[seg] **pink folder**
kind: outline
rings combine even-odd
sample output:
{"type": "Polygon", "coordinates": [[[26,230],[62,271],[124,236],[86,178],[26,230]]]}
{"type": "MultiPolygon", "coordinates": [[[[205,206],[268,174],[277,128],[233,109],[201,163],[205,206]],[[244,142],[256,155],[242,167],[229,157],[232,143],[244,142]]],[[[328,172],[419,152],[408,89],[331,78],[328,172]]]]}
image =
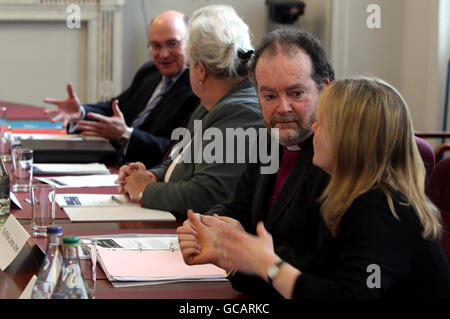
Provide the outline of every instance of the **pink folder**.
{"type": "Polygon", "coordinates": [[[219,280],[225,278],[224,270],[212,264],[188,266],[184,263],[181,252],[178,250],[173,251],[167,250],[131,250],[104,248],[98,247],[98,259],[105,273],[110,281],[172,281],[195,280],[219,280]]]}

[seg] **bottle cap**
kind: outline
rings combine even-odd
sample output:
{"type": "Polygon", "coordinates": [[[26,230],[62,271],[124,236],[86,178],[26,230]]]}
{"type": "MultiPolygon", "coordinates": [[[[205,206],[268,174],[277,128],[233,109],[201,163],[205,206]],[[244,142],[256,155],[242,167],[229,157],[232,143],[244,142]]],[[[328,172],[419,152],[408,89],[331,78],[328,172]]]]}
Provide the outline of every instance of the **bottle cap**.
{"type": "Polygon", "coordinates": [[[65,236],[63,240],[63,243],[66,245],[77,245],[79,242],[79,237],[77,236],[65,236]]]}
{"type": "Polygon", "coordinates": [[[57,234],[62,234],[62,226],[48,226],[47,229],[47,233],[48,235],[57,234]]]}

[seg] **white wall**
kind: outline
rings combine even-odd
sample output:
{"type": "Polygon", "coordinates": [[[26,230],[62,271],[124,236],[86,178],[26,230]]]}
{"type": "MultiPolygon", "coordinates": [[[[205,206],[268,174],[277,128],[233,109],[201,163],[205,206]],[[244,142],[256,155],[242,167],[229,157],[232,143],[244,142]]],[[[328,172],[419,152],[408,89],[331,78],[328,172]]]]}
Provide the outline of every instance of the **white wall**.
{"type": "Polygon", "coordinates": [[[124,17],[124,31],[123,35],[124,39],[123,54],[123,85],[125,89],[131,82],[136,71],[140,66],[151,58],[147,50],[148,34],[148,25],[152,19],[162,12],[168,10],[176,10],[184,13],[190,15],[196,10],[206,5],[219,4],[225,4],[233,6],[241,17],[249,26],[253,34],[253,45],[256,46],[265,34],[266,18],[266,9],[265,0],[173,0],[156,1],[154,0],[127,0],[125,4],[124,17]]]}
{"type": "Polygon", "coordinates": [[[331,13],[332,5],[331,0],[302,0],[306,5],[305,10],[305,14],[299,18],[298,25],[302,28],[308,31],[321,41],[325,48],[331,58],[332,53],[331,38],[331,19],[332,11],[331,13]]]}
{"type": "MultiPolygon", "coordinates": [[[[444,112],[445,94],[448,68],[448,63],[450,63],[450,0],[440,0],[439,15],[439,37],[438,60],[438,68],[439,72],[438,77],[438,97],[442,97],[440,101],[438,99],[438,106],[440,102],[441,107],[439,111],[443,116],[444,112]]],[[[449,114],[447,118],[447,131],[450,131],[450,114],[449,114]]],[[[450,105],[447,106],[450,108],[450,105]]],[[[443,123],[443,120],[440,121],[443,123]]],[[[450,109],[448,112],[450,113],[450,109]]]]}
{"type": "Polygon", "coordinates": [[[442,130],[443,103],[444,99],[444,84],[449,56],[450,29],[449,25],[450,13],[450,0],[357,0],[332,0],[332,59],[338,77],[363,74],[381,77],[398,88],[409,105],[416,130],[423,131],[442,130]],[[366,20],[369,15],[366,11],[367,6],[374,3],[379,5],[381,9],[381,29],[371,29],[367,27],[366,20]]]}
{"type": "Polygon", "coordinates": [[[87,97],[87,87],[86,83],[87,67],[87,58],[86,53],[87,37],[85,24],[81,29],[68,33],[65,23],[55,22],[38,23],[37,22],[0,22],[0,43],[5,44],[1,46],[0,57],[0,96],[2,100],[19,102],[34,105],[43,105],[43,97],[55,96],[55,92],[61,92],[61,95],[65,94],[65,83],[71,81],[77,89],[78,96],[85,101],[87,97]]]}

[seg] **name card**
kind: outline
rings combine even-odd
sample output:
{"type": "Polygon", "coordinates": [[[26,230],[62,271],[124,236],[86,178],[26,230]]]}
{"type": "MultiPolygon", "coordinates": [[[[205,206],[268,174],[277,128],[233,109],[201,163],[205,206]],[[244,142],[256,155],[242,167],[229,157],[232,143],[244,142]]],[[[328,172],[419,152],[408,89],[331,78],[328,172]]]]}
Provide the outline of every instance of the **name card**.
{"type": "Polygon", "coordinates": [[[38,276],[34,275],[33,276],[30,280],[26,287],[22,293],[19,297],[19,299],[31,299],[32,293],[35,283],[37,279],[37,277],[38,276]]]}
{"type": "Polygon", "coordinates": [[[10,198],[11,202],[13,202],[19,209],[23,209],[19,201],[13,192],[10,192],[10,198]]]}
{"type": "Polygon", "coordinates": [[[12,214],[11,214],[6,221],[4,225],[0,230],[0,268],[3,272],[16,257],[19,253],[23,247],[30,236],[29,234],[22,226],[12,214]]]}

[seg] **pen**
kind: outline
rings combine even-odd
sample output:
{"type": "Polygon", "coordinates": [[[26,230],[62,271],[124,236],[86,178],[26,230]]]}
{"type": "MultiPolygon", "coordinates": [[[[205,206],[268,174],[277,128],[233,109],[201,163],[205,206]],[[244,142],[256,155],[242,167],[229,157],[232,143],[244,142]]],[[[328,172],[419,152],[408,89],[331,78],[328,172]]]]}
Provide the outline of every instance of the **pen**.
{"type": "Polygon", "coordinates": [[[31,204],[31,200],[27,198],[25,198],[24,201],[30,204],[31,204]]]}
{"type": "Polygon", "coordinates": [[[123,202],[113,195],[111,197],[112,200],[120,205],[124,204],[123,203],[123,202]]]}

